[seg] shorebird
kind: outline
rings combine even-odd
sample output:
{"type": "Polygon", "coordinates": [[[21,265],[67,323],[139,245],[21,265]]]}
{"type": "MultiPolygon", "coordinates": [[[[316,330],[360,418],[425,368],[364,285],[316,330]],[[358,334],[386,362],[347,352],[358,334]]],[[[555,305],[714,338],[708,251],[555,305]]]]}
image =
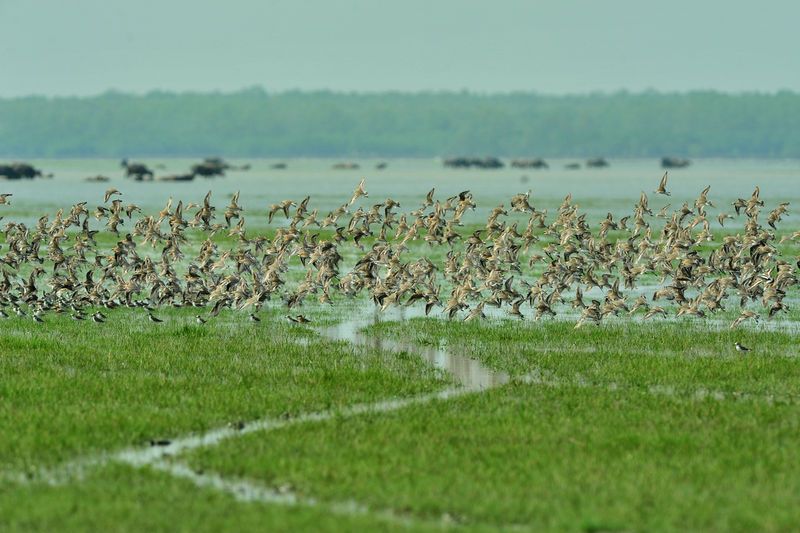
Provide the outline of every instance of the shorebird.
{"type": "Polygon", "coordinates": [[[735,342],[735,349],[740,352],[746,352],[750,351],[750,348],[746,347],[738,342],[735,342]]]}
{"type": "Polygon", "coordinates": [[[151,322],[156,323],[161,323],[164,321],[153,315],[152,311],[148,311],[148,317],[151,322]]]}
{"type": "MultiPolygon", "coordinates": [[[[758,187],[749,198],[733,202],[737,216],[744,217],[736,234],[712,235],[709,222],[729,218],[725,213],[707,214],[709,187],[693,202],[685,202],[678,210],[667,204],[653,214],[644,191],[630,213],[610,213],[595,225],[568,195],[553,215],[532,206],[530,192],[517,194],[489,211],[483,227],[462,231],[462,215],[477,207],[470,190],[439,200],[432,189],[415,209],[404,213],[393,198],[350,212],[348,202],[329,213],[321,223],[309,196],[299,201],[287,200],[269,206],[269,221],[280,212],[287,218],[279,227],[249,235],[237,193],[230,201],[221,224],[209,192],[200,204],[169,200],[159,213],[150,216],[133,204],[124,205],[111,188],[104,203],[90,211],[84,202],[41,216],[35,223],[7,222],[1,229],[4,244],[0,274],[0,317],[13,313],[41,317],[48,311],[73,313],[74,318],[104,322],[105,316],[84,314],[86,306],[144,308],[152,322],[162,322],[152,314],[166,307],[197,307],[200,318],[217,316],[223,309],[248,310],[254,323],[266,302],[282,300],[291,311],[310,298],[333,305],[336,291],[349,298],[367,293],[381,311],[397,306],[424,305],[426,314],[439,305],[450,319],[465,310],[469,321],[484,318],[484,305],[500,308],[523,321],[530,308],[534,319],[556,314],[563,303],[581,311],[580,324],[601,322],[605,317],[642,312],[646,319],[671,315],[703,317],[738,304],[732,328],[759,315],[748,308],[762,305],[761,315],[772,317],[788,309],[784,300],[798,284],[798,257],[782,256],[780,243],[800,240],[800,232],[776,232],[789,207],[783,202],[764,215],[758,187]],[[652,305],[637,289],[638,281],[649,276],[659,281],[652,305]],[[420,244],[448,249],[439,263],[413,249],[420,244]],[[353,261],[343,268],[343,247],[353,245],[353,261]],[[213,237],[238,220],[228,233],[235,238],[221,242],[213,237]],[[583,293],[598,290],[606,295],[585,303],[583,293]],[[442,283],[453,291],[440,302],[442,283]],[[98,236],[114,239],[107,248],[98,236]],[[93,217],[104,229],[92,229],[93,217]]],[[[351,198],[351,204],[367,196],[363,179],[351,198]]],[[[668,196],[666,173],[655,193],[668,196]]],[[[307,323],[301,315],[287,316],[292,323],[307,323]]]]}
{"type": "Polygon", "coordinates": [[[660,194],[669,196],[672,194],[666,190],[666,188],[668,177],[668,172],[665,172],[659,184],[658,188],[654,191],[656,194],[660,194]]]}
{"type": "Polygon", "coordinates": [[[286,317],[290,322],[295,323],[305,324],[311,322],[311,320],[301,314],[299,314],[294,316],[288,315],[286,315],[286,317]]]}
{"type": "Polygon", "coordinates": [[[9,202],[8,198],[14,195],[11,193],[2,193],[4,194],[0,194],[0,205],[10,205],[10,200],[9,202]]]}
{"type": "Polygon", "coordinates": [[[121,195],[121,192],[119,191],[115,188],[109,188],[109,189],[105,191],[104,198],[104,203],[107,203],[111,196],[115,195],[121,195]]]}
{"type": "Polygon", "coordinates": [[[348,205],[352,205],[356,200],[362,196],[368,197],[368,194],[364,187],[365,182],[365,178],[362,178],[360,182],[356,188],[350,200],[348,205]]]}
{"type": "Polygon", "coordinates": [[[207,320],[203,319],[201,315],[196,315],[195,318],[197,320],[195,320],[197,324],[202,325],[206,324],[207,320]]]}
{"type": "Polygon", "coordinates": [[[658,306],[654,306],[647,312],[644,318],[646,320],[651,318],[657,315],[662,315],[660,316],[665,317],[667,316],[666,312],[663,308],[658,306]]]}
{"type": "Polygon", "coordinates": [[[104,316],[100,311],[96,312],[92,315],[92,321],[96,323],[104,323],[105,321],[105,315],[104,316]]]}
{"type": "Polygon", "coordinates": [[[734,329],[746,320],[751,319],[758,321],[760,317],[756,312],[749,310],[744,310],[733,322],[730,326],[730,329],[734,329]]]}
{"type": "Polygon", "coordinates": [[[249,316],[249,321],[257,323],[261,321],[261,320],[258,316],[252,313],[249,316]]]}

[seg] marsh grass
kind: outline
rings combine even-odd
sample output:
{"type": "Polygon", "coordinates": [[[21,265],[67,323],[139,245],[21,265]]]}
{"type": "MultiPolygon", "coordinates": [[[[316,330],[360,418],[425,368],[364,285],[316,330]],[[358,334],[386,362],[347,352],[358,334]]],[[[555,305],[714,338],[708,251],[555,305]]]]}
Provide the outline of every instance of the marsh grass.
{"type": "Polygon", "coordinates": [[[62,461],[97,451],[147,443],[150,439],[167,438],[240,420],[314,410],[424,392],[444,385],[435,372],[417,359],[395,357],[377,352],[365,353],[344,343],[325,341],[309,328],[292,327],[276,313],[262,313],[262,323],[252,324],[241,314],[226,313],[204,326],[195,325],[192,309],[160,311],[164,324],[149,324],[145,312],[121,309],[109,313],[108,323],[74,322],[67,316],[48,316],[46,325],[15,318],[0,323],[0,397],[0,427],[9,428],[0,439],[0,462],[4,469],[20,469],[62,461]]]}

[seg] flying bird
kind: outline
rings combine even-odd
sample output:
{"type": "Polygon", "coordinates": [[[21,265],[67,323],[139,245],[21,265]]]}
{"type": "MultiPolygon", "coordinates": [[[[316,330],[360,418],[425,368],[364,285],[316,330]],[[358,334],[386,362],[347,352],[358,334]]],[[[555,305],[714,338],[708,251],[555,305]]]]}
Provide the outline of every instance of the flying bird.
{"type": "Polygon", "coordinates": [[[656,194],[660,194],[670,196],[671,194],[666,188],[668,177],[668,172],[665,172],[659,184],[658,188],[654,191],[656,194]]]}
{"type": "Polygon", "coordinates": [[[117,195],[121,195],[121,192],[119,191],[115,188],[109,188],[109,189],[105,191],[104,198],[104,203],[107,203],[111,197],[112,196],[116,194],[117,195]]]}

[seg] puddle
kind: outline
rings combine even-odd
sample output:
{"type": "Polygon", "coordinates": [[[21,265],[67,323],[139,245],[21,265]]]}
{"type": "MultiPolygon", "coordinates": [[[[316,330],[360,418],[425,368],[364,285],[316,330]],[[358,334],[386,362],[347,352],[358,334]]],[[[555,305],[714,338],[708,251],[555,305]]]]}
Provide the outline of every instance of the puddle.
{"type": "MultiPolygon", "coordinates": [[[[326,339],[344,341],[363,347],[394,352],[406,352],[418,355],[435,367],[451,375],[459,385],[470,391],[479,391],[503,385],[511,381],[508,373],[491,369],[477,360],[442,347],[421,345],[409,339],[400,339],[361,333],[361,329],[386,321],[400,321],[424,316],[421,308],[411,308],[393,308],[382,313],[376,307],[358,313],[355,318],[345,320],[333,326],[317,328],[318,332],[326,339]]],[[[793,333],[800,331],[800,322],[789,320],[781,320],[769,321],[764,320],[757,322],[741,324],[740,329],[759,331],[775,331],[793,333]]],[[[728,330],[732,319],[705,318],[693,322],[714,330],[728,330]]],[[[548,320],[576,321],[580,315],[570,310],[548,320]]],[[[501,310],[487,309],[486,311],[490,318],[507,318],[501,310]]],[[[660,321],[679,323],[683,318],[671,316],[660,321]]],[[[627,319],[639,323],[645,322],[641,316],[627,319]]]]}
{"type": "Polygon", "coordinates": [[[379,335],[365,334],[359,332],[364,328],[385,321],[401,321],[418,316],[424,316],[420,310],[398,308],[383,312],[377,310],[365,313],[353,319],[346,320],[336,325],[317,329],[319,333],[327,339],[345,341],[363,347],[394,352],[406,352],[418,355],[438,369],[448,373],[465,389],[472,391],[479,391],[503,385],[510,381],[510,376],[505,372],[493,370],[476,360],[440,347],[420,345],[409,340],[383,337],[379,335]]]}

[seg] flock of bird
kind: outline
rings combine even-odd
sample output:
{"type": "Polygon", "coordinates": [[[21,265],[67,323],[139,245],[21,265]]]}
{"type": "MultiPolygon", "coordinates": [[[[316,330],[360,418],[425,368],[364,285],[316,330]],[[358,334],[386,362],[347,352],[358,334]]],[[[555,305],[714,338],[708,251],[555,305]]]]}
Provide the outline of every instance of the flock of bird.
{"type": "MultiPolygon", "coordinates": [[[[477,207],[470,190],[439,200],[432,189],[415,209],[401,213],[399,203],[391,198],[371,204],[363,179],[347,202],[324,215],[310,206],[310,198],[280,201],[268,207],[266,229],[248,230],[237,192],[219,214],[209,192],[199,204],[168,201],[160,212],[150,215],[124,200],[114,187],[105,192],[102,204],[91,208],[85,201],[41,218],[31,228],[20,222],[7,222],[2,230],[6,238],[0,250],[0,316],[29,316],[42,323],[47,313],[66,313],[76,320],[106,321],[105,308],[142,308],[151,322],[163,322],[155,315],[160,307],[194,307],[201,325],[228,309],[246,312],[254,323],[266,302],[281,302],[288,310],[287,319],[300,324],[311,320],[297,311],[308,298],[331,305],[339,298],[367,294],[382,311],[394,306],[421,306],[426,315],[437,309],[447,317],[469,321],[486,317],[487,307],[498,308],[519,319],[555,316],[563,306],[575,309],[578,328],[614,316],[641,314],[646,320],[670,315],[704,317],[737,305],[738,315],[730,327],[787,311],[785,296],[797,282],[798,257],[786,261],[777,248],[776,226],[787,213],[787,202],[766,211],[758,188],[715,219],[708,215],[710,186],[693,201],[671,211],[669,204],[654,213],[644,192],[629,214],[617,220],[610,213],[594,229],[569,194],[552,215],[535,207],[529,190],[492,209],[482,229],[461,231],[464,215],[477,207]],[[743,232],[715,235],[711,227],[733,217],[743,217],[743,232]],[[105,249],[96,241],[99,232],[109,232],[116,243],[105,249]],[[649,283],[657,285],[652,294],[634,290],[649,283]],[[583,296],[593,290],[597,298],[583,296]]],[[[669,197],[666,173],[654,193],[669,197]]],[[[781,240],[800,241],[800,231],[785,234],[781,240]]],[[[0,203],[8,210],[11,194],[3,194],[0,203]]]]}

